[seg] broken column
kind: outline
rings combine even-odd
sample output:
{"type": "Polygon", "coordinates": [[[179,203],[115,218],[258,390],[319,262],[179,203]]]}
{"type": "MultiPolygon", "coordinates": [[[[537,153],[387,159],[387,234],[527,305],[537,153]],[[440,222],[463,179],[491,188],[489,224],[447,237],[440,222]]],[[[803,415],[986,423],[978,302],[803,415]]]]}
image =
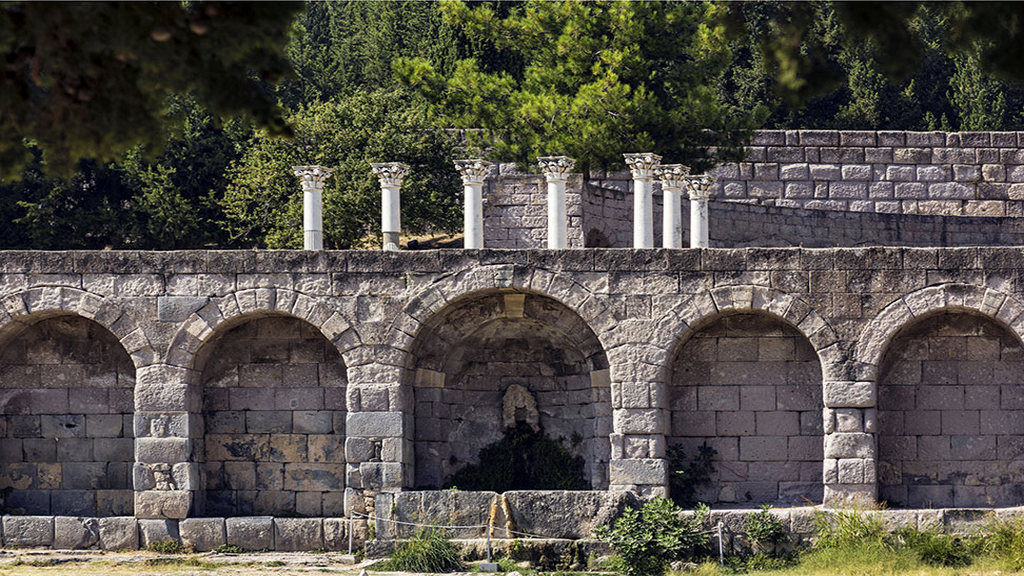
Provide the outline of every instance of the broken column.
{"type": "Polygon", "coordinates": [[[399,251],[399,240],[401,228],[400,209],[400,191],[402,180],[409,170],[409,166],[405,164],[396,162],[388,163],[374,163],[370,165],[379,179],[381,188],[382,249],[386,251],[399,251]]]}
{"type": "Polygon", "coordinates": [[[633,182],[634,206],[633,233],[633,248],[654,248],[652,180],[654,176],[654,168],[660,164],[661,156],[651,153],[626,153],[624,158],[632,174],[633,182]]]}
{"type": "Polygon", "coordinates": [[[708,175],[686,176],[686,184],[689,195],[690,205],[690,248],[709,248],[709,213],[708,204],[714,179],[708,175]]]}
{"type": "Polygon", "coordinates": [[[662,185],[663,195],[663,248],[682,248],[682,241],[681,202],[682,192],[686,185],[685,179],[690,173],[689,167],[682,164],[667,164],[656,167],[655,172],[662,185]]]}
{"type": "Polygon", "coordinates": [[[490,172],[492,163],[479,159],[455,160],[455,168],[461,175],[463,180],[465,197],[464,206],[464,249],[478,249],[483,248],[483,231],[482,192],[483,184],[490,172]]]}
{"type": "Polygon", "coordinates": [[[542,169],[547,181],[548,199],[548,249],[567,249],[567,233],[566,184],[568,176],[574,165],[574,160],[565,156],[538,157],[538,163],[542,169]]]}
{"type": "Polygon", "coordinates": [[[304,250],[323,250],[322,202],[322,194],[324,182],[331,176],[332,171],[325,167],[317,165],[293,166],[294,174],[300,178],[304,196],[303,222],[304,226],[304,250]]]}

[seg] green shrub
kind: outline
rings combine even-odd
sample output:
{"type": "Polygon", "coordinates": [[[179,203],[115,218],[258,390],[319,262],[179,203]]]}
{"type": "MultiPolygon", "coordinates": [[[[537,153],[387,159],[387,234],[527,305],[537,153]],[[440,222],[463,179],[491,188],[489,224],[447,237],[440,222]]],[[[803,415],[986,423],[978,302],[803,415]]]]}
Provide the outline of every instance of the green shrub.
{"type": "Polygon", "coordinates": [[[521,422],[506,428],[502,439],[481,449],[478,460],[479,464],[466,466],[445,479],[442,487],[446,489],[456,487],[460,490],[505,492],[511,490],[587,490],[591,487],[584,472],[585,462],[582,457],[573,455],[558,441],[545,434],[542,429],[536,431],[528,424],[521,422]]]}
{"type": "Polygon", "coordinates": [[[697,508],[694,515],[686,517],[681,516],[682,510],[668,499],[655,499],[638,508],[629,509],[610,526],[603,526],[598,529],[598,536],[612,546],[623,561],[623,570],[627,576],[656,576],[664,573],[672,561],[690,559],[707,551],[710,541],[708,536],[701,528],[709,508],[703,505],[697,508]]]}
{"type": "Polygon", "coordinates": [[[399,543],[390,557],[374,566],[376,570],[426,573],[444,573],[460,571],[464,568],[459,551],[449,539],[447,533],[442,529],[425,528],[420,530],[409,539],[399,543]]]}
{"type": "Polygon", "coordinates": [[[986,553],[995,557],[1004,559],[1011,565],[1014,570],[1024,570],[1024,519],[1019,518],[1014,520],[1001,520],[993,521],[981,531],[977,540],[977,545],[980,553],[986,553]]]}
{"type": "Polygon", "coordinates": [[[667,450],[667,456],[669,463],[669,488],[670,496],[675,503],[681,506],[693,506],[696,502],[696,493],[698,488],[709,483],[714,469],[713,457],[718,453],[704,442],[698,449],[698,453],[692,460],[688,460],[682,446],[678,445],[669,446],[667,450]]]}
{"type": "Polygon", "coordinates": [[[913,528],[903,528],[894,533],[893,537],[899,546],[905,547],[915,552],[924,563],[934,566],[942,566],[955,568],[969,566],[972,562],[974,553],[973,546],[970,538],[931,531],[924,531],[913,528]]]}
{"type": "Polygon", "coordinates": [[[883,545],[886,535],[882,520],[879,516],[866,514],[855,510],[841,510],[837,511],[816,511],[814,519],[815,531],[815,540],[814,547],[819,549],[832,548],[837,548],[867,544],[883,545]]]}
{"type": "Polygon", "coordinates": [[[744,527],[747,537],[754,546],[773,546],[788,540],[788,533],[781,520],[771,512],[771,506],[764,503],[758,513],[750,515],[746,518],[744,527]]]}
{"type": "Polygon", "coordinates": [[[146,548],[149,551],[165,554],[182,554],[187,553],[191,550],[179,541],[171,539],[161,539],[149,543],[146,548]]]}
{"type": "Polygon", "coordinates": [[[216,553],[225,554],[242,554],[248,551],[247,550],[238,545],[230,544],[221,544],[214,548],[213,548],[212,552],[216,553]]]}

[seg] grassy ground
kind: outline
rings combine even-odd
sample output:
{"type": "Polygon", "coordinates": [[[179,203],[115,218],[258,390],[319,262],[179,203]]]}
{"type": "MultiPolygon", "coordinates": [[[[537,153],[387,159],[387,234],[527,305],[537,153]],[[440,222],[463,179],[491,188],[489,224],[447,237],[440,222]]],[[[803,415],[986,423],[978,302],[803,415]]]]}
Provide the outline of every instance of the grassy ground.
{"type": "Polygon", "coordinates": [[[358,575],[360,567],[349,564],[343,564],[328,555],[302,554],[216,555],[189,554],[168,556],[142,552],[130,553],[53,553],[17,550],[0,552],[0,576],[12,576],[71,575],[75,576],[112,575],[154,576],[161,575],[185,575],[252,576],[318,574],[358,575]]]}

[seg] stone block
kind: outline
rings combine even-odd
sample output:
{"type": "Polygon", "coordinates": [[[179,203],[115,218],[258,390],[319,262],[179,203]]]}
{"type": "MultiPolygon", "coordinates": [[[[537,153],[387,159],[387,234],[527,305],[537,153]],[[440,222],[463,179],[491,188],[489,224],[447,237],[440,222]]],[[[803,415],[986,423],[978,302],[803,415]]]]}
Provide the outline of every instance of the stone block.
{"type": "Polygon", "coordinates": [[[340,518],[324,517],[323,521],[324,547],[330,551],[348,551],[349,518],[340,518]]]}
{"type": "Polygon", "coordinates": [[[784,436],[746,436],[740,438],[740,460],[751,462],[776,461],[783,460],[788,451],[788,439],[784,436]]]}
{"type": "Polygon", "coordinates": [[[86,414],[86,433],[89,438],[118,438],[123,436],[123,424],[124,418],[119,414],[86,414]]]}
{"type": "Polygon", "coordinates": [[[874,407],[876,400],[876,388],[874,382],[825,382],[823,388],[824,395],[823,400],[825,406],[833,408],[865,408],[874,407]]]}
{"type": "Polygon", "coordinates": [[[187,462],[191,460],[192,441],[186,438],[136,438],[135,443],[135,460],[144,463],[168,463],[187,462]]]}
{"type": "Polygon", "coordinates": [[[102,549],[114,551],[123,550],[134,550],[139,548],[138,521],[132,517],[108,517],[98,519],[99,544],[102,549]]]}
{"type": "Polygon", "coordinates": [[[135,514],[137,518],[154,519],[179,519],[187,517],[191,508],[192,500],[192,491],[161,491],[151,490],[142,492],[135,492],[135,514]]]}
{"type": "Polygon", "coordinates": [[[56,490],[51,493],[51,513],[55,515],[74,516],[96,516],[96,496],[94,491],[90,490],[56,490]]]}
{"type": "Polygon", "coordinates": [[[348,413],[346,420],[346,431],[350,437],[376,438],[393,437],[400,437],[404,436],[403,414],[398,412],[359,412],[357,413],[348,413]]]}
{"type": "Polygon", "coordinates": [[[54,518],[50,516],[8,516],[4,515],[2,520],[4,543],[5,547],[50,547],[54,540],[54,518]]]}
{"type": "Polygon", "coordinates": [[[171,541],[180,542],[180,537],[178,524],[178,520],[162,519],[139,519],[138,523],[141,548],[148,548],[157,542],[171,541]]]}
{"type": "Polygon", "coordinates": [[[247,550],[275,550],[275,539],[274,518],[264,516],[262,517],[246,517],[226,518],[225,523],[228,545],[238,546],[247,550]]]}
{"type": "Polygon", "coordinates": [[[318,518],[275,518],[273,522],[274,526],[275,549],[279,551],[307,551],[324,547],[323,529],[322,520],[318,518]]]}
{"type": "Polygon", "coordinates": [[[54,540],[52,545],[53,549],[69,550],[76,549],[88,549],[98,546],[100,541],[99,522],[96,518],[57,516],[54,520],[54,540]]]}
{"type": "Polygon", "coordinates": [[[198,552],[209,551],[227,543],[225,523],[224,518],[190,518],[179,521],[179,530],[182,543],[198,552]]]}
{"type": "Polygon", "coordinates": [[[668,468],[667,461],[660,459],[619,459],[610,461],[609,484],[614,485],[624,486],[635,485],[664,485],[667,481],[668,468]]]}
{"type": "Polygon", "coordinates": [[[875,452],[873,435],[864,433],[836,433],[825,436],[825,449],[824,454],[826,458],[873,458],[875,452]]]}
{"type": "Polygon", "coordinates": [[[267,411],[253,411],[245,412],[246,430],[249,434],[262,433],[285,434],[292,432],[292,412],[285,410],[271,410],[267,411]]]}
{"type": "Polygon", "coordinates": [[[333,429],[333,412],[328,410],[322,410],[320,411],[297,411],[293,412],[293,427],[292,431],[295,433],[320,434],[330,434],[333,429]]]}

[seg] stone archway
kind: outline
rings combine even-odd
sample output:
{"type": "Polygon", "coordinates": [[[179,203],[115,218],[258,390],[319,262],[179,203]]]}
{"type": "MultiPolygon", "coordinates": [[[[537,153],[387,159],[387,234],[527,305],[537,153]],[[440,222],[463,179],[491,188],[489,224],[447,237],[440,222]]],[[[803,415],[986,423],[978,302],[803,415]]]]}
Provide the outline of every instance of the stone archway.
{"type": "Polygon", "coordinates": [[[202,446],[205,514],[218,516],[274,515],[279,516],[341,516],[344,512],[345,464],[346,366],[336,347],[316,327],[301,319],[277,313],[261,313],[234,318],[221,325],[198,353],[195,368],[202,387],[202,411],[205,430],[202,446]]]}
{"type": "Polygon", "coordinates": [[[695,457],[703,443],[716,450],[710,484],[698,488],[696,500],[714,504],[801,504],[822,501],[823,428],[822,423],[822,371],[816,350],[802,333],[779,318],[762,312],[732,312],[714,316],[698,324],[699,328],[680,344],[671,363],[669,379],[670,418],[669,446],[680,446],[689,458],[695,457]]]}
{"type": "Polygon", "coordinates": [[[117,337],[95,320],[64,311],[49,310],[20,316],[0,332],[0,395],[2,402],[0,433],[0,491],[4,494],[2,506],[5,514],[88,516],[130,516],[134,510],[132,468],[135,457],[133,425],[135,364],[117,337]]]}
{"type": "Polygon", "coordinates": [[[901,328],[890,341],[878,367],[878,470],[879,498],[896,507],[979,507],[1020,505],[1024,500],[1024,464],[1019,460],[1024,451],[1024,347],[1014,332],[990,317],[966,310],[946,309],[922,314],[901,328]]]}
{"type": "MultiPolygon", "coordinates": [[[[570,453],[584,459],[586,479],[594,489],[607,488],[611,425],[611,398],[607,359],[595,333],[575,312],[551,297],[535,293],[508,289],[479,291],[454,300],[425,321],[412,344],[403,378],[405,384],[412,387],[414,422],[411,438],[415,453],[415,488],[438,488],[457,470],[476,463],[480,449],[501,439],[505,426],[502,415],[508,391],[524,389],[536,403],[537,419],[544,432],[561,443],[570,453]]],[[[528,413],[530,401],[515,401],[528,413]]]]}

